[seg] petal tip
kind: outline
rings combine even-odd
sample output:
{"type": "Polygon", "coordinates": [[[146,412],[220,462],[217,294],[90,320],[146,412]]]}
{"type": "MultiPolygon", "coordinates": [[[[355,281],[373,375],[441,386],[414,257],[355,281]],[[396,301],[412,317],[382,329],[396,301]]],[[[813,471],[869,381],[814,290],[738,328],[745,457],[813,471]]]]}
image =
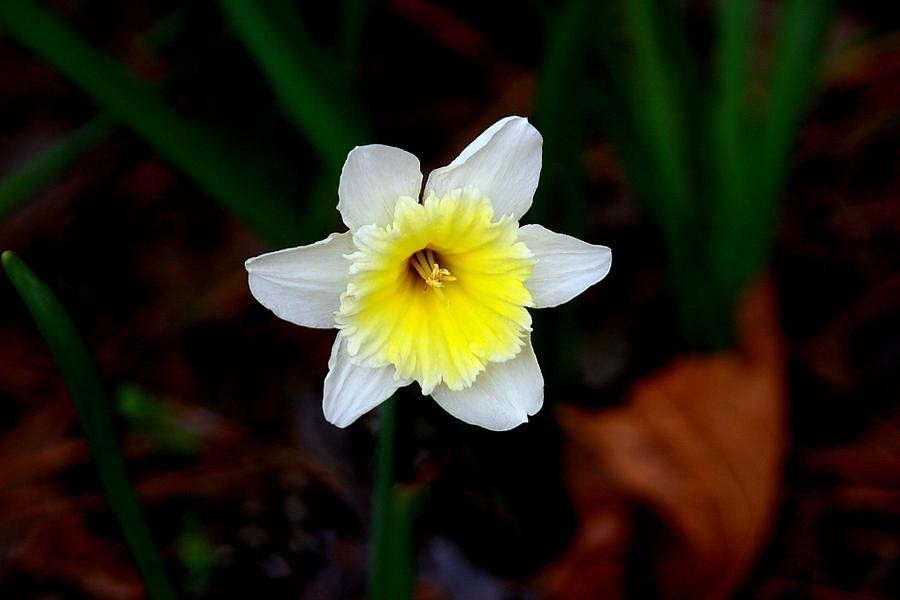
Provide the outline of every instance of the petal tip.
{"type": "Polygon", "coordinates": [[[530,422],[527,414],[522,414],[519,421],[515,421],[511,420],[507,422],[490,426],[479,424],[477,425],[493,431],[501,432],[510,431],[530,422]]]}

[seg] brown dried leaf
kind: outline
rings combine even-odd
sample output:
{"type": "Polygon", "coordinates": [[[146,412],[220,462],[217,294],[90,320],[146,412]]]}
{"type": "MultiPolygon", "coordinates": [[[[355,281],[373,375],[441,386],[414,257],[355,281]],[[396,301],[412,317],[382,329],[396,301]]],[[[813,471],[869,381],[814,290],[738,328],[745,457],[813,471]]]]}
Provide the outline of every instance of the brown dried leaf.
{"type": "Polygon", "coordinates": [[[739,322],[744,342],[741,351],[677,359],[664,369],[636,383],[625,407],[597,412],[568,409],[561,412],[561,421],[571,440],[567,459],[569,485],[582,519],[581,529],[568,553],[549,569],[546,580],[551,595],[562,598],[622,597],[621,589],[609,589],[616,579],[609,576],[609,563],[625,564],[626,543],[619,537],[593,535],[598,519],[615,523],[615,530],[626,531],[633,526],[636,512],[616,507],[621,503],[653,512],[665,526],[646,546],[632,548],[642,563],[651,564],[661,596],[668,598],[725,598],[746,575],[769,532],[778,495],[785,438],[785,393],[782,344],[771,285],[758,285],[745,300],[739,322]],[[606,567],[606,573],[591,566],[592,560],[606,567]]]}

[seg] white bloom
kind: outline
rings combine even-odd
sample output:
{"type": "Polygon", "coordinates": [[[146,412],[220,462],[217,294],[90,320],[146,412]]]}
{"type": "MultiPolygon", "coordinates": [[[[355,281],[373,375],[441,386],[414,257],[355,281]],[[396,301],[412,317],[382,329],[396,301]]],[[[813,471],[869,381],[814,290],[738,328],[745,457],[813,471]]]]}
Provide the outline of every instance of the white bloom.
{"type": "Polygon", "coordinates": [[[339,329],[330,357],[324,387],[324,415],[332,423],[343,428],[391,396],[395,390],[414,381],[443,408],[461,420],[493,430],[507,430],[525,422],[543,406],[543,378],[530,342],[531,318],[527,309],[561,305],[605,277],[611,266],[611,250],[551,231],[539,225],[517,225],[532,203],[541,170],[542,137],[523,117],[507,117],[494,124],[467,146],[453,162],[430,173],[419,202],[422,177],[418,158],[400,149],[381,145],[358,146],[349,153],[340,177],[338,210],[350,231],[334,234],[315,244],[268,253],[245,261],[253,297],[280,317],[301,326],[339,329]]]}

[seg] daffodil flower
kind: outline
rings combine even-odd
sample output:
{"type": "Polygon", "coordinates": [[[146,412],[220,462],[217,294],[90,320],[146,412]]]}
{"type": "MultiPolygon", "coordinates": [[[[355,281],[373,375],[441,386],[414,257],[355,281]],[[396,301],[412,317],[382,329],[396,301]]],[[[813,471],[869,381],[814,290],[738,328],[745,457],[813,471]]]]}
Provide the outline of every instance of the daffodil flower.
{"type": "Polygon", "coordinates": [[[611,267],[611,250],[531,224],[520,227],[518,221],[531,206],[541,170],[542,136],[525,118],[512,116],[498,121],[475,139],[448,165],[430,173],[419,201],[423,177],[417,157],[401,149],[382,145],[356,146],[347,157],[340,177],[337,208],[350,231],[333,234],[315,244],[264,254],[246,261],[250,290],[256,299],[282,319],[307,327],[339,329],[328,363],[323,405],[326,420],[343,428],[391,396],[398,388],[415,382],[449,413],[466,422],[494,430],[507,430],[524,423],[542,407],[544,382],[530,339],[532,319],[527,309],[553,307],[568,301],[605,277],[611,267]]]}

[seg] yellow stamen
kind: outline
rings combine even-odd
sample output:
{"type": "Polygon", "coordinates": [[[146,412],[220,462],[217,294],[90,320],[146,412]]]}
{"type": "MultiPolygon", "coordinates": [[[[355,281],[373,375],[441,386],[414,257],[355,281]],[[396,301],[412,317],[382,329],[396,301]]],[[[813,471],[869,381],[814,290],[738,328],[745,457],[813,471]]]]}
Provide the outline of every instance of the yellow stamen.
{"type": "Polygon", "coordinates": [[[410,259],[409,263],[425,282],[426,285],[425,290],[429,288],[443,288],[446,282],[456,281],[456,277],[452,275],[449,269],[440,267],[437,261],[434,253],[430,248],[426,248],[415,253],[410,259]]]}

